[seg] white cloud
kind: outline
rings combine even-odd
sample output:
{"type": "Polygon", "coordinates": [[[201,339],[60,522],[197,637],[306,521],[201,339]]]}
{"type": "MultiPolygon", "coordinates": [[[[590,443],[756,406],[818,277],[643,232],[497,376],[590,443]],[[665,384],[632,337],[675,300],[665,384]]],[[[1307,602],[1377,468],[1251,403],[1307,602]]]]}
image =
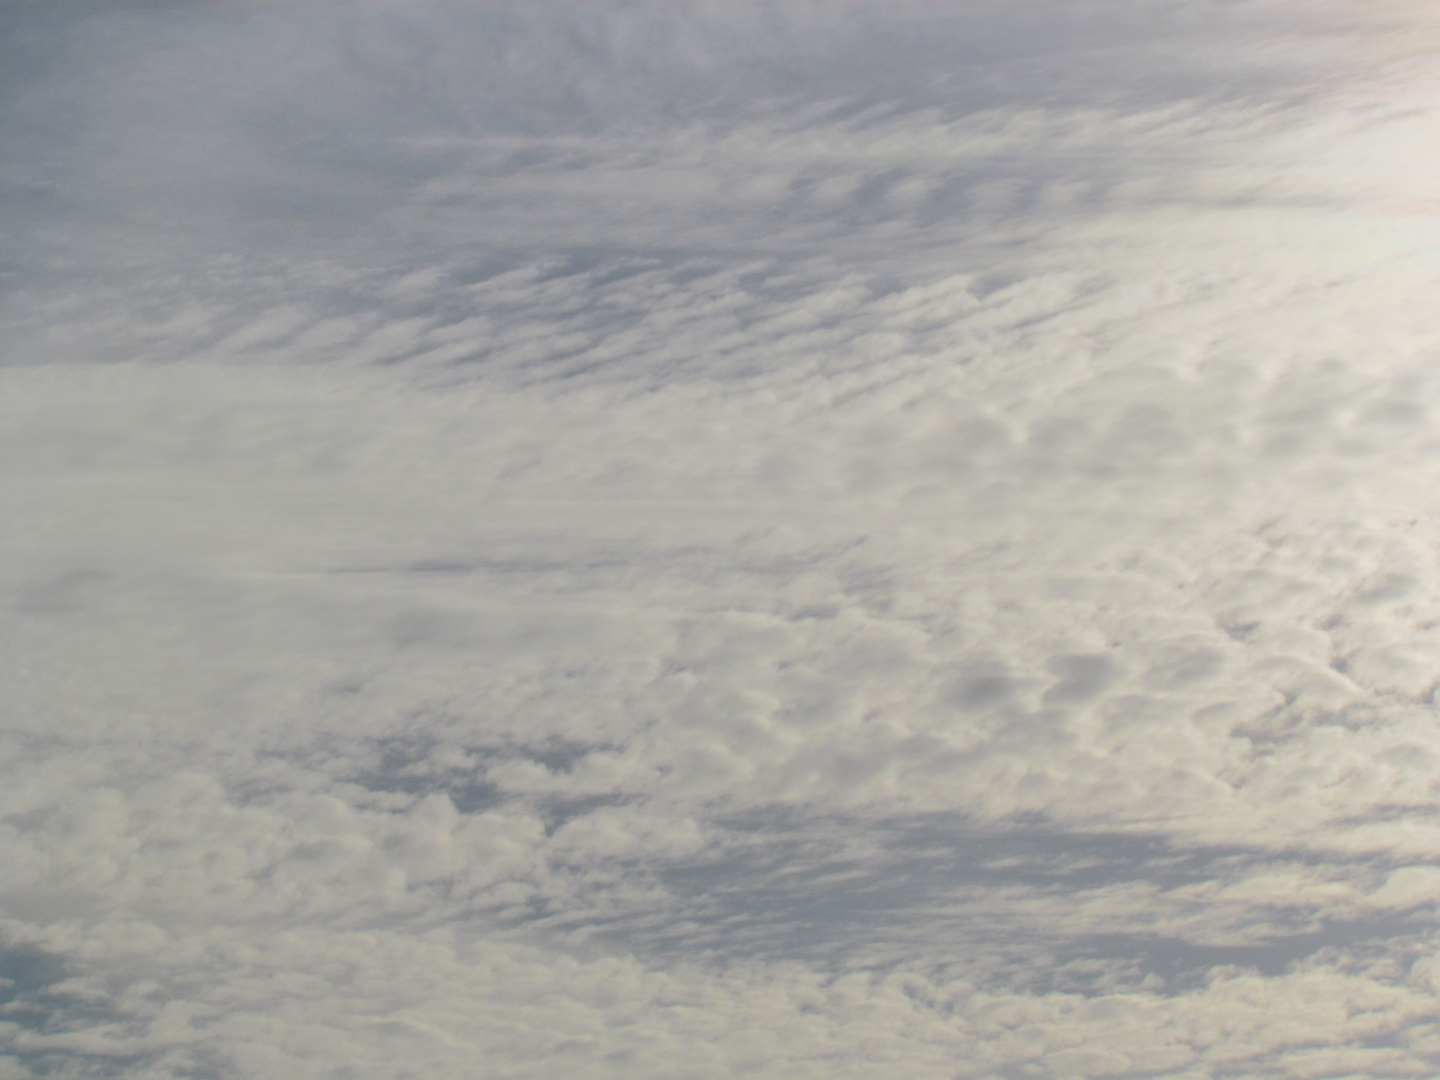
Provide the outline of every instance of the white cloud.
{"type": "Polygon", "coordinates": [[[1411,43],[1434,29],[1418,9],[1249,5],[973,5],[961,9],[789,8],[137,8],[15,16],[42,63],[10,86],[14,276],[0,407],[0,483],[11,520],[0,562],[5,699],[0,820],[0,1075],[469,1076],[734,1076],[1418,1076],[1433,1064],[1437,633],[1434,249],[1440,231],[1421,190],[1436,119],[1411,43]]]}

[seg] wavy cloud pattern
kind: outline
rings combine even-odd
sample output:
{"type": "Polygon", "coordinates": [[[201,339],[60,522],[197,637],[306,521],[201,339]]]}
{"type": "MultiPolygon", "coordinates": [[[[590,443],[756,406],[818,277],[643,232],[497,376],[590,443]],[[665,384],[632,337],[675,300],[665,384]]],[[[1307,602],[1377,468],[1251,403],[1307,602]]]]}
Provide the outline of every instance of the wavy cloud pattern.
{"type": "Polygon", "coordinates": [[[11,4],[0,40],[7,279],[0,378],[0,672],[0,1077],[974,1078],[1426,1077],[1440,1061],[1440,730],[1440,366],[1435,13],[1415,3],[965,2],[921,4],[11,4]]]}

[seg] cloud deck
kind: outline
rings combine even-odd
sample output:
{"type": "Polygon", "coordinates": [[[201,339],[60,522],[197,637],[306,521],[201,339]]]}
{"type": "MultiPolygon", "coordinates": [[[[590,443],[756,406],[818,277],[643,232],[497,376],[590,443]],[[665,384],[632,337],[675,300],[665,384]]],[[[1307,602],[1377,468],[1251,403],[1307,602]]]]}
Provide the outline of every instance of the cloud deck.
{"type": "Polygon", "coordinates": [[[1440,595],[1436,420],[1440,219],[1427,203],[1437,119],[1423,60],[1435,21],[1416,5],[967,4],[924,6],[430,5],[16,6],[4,90],[8,274],[0,400],[0,485],[10,521],[1,552],[0,1076],[575,1077],[1416,1077],[1436,1065],[1440,595]]]}

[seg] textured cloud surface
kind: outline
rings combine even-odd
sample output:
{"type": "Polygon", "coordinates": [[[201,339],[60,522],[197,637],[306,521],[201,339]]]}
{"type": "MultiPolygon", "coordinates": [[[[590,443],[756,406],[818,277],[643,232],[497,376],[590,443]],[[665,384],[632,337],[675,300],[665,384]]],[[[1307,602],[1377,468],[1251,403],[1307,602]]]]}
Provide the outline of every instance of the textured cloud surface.
{"type": "Polygon", "coordinates": [[[1440,416],[1440,119],[1433,66],[1440,22],[1423,4],[965,1],[952,4],[10,4],[3,17],[5,353],[0,373],[0,769],[0,1077],[990,1078],[1428,1077],[1440,1070],[1440,416]]]}

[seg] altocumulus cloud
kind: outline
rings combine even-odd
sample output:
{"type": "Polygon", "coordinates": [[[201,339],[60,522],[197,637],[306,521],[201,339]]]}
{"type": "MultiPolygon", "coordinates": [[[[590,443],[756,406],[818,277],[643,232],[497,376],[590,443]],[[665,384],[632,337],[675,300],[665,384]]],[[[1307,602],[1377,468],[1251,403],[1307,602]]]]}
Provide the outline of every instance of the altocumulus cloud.
{"type": "Polygon", "coordinates": [[[4,15],[5,366],[0,369],[0,668],[4,674],[0,834],[0,1077],[392,1077],[1424,1077],[1440,1068],[1440,731],[1440,425],[1440,251],[1434,13],[1420,3],[963,2],[952,4],[10,4],[4,15]]]}

